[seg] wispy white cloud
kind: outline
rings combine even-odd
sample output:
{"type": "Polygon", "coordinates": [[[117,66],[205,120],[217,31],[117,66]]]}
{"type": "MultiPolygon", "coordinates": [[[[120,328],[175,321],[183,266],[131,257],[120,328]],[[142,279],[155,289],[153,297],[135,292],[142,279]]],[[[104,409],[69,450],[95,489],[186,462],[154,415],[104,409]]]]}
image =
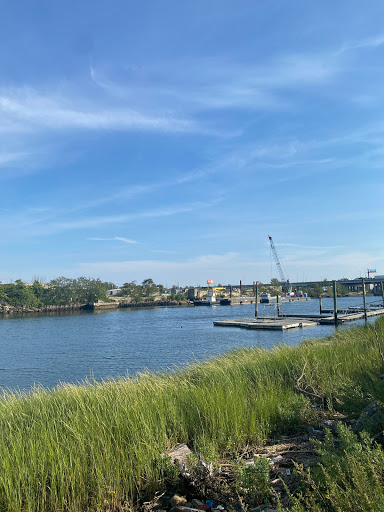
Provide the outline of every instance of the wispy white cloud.
{"type": "Polygon", "coordinates": [[[74,271],[80,274],[86,272],[103,277],[107,275],[116,282],[123,282],[127,275],[131,275],[139,281],[147,277],[149,271],[155,282],[181,283],[180,284],[206,283],[207,279],[213,278],[217,282],[227,282],[232,279],[238,281],[239,277],[247,273],[255,275],[255,270],[263,267],[266,263],[245,260],[239,253],[231,252],[223,254],[205,254],[190,259],[174,261],[154,260],[105,261],[97,262],[85,262],[77,264],[74,271]],[[188,281],[185,280],[188,275],[188,281]]]}
{"type": "Polygon", "coordinates": [[[150,252],[154,253],[167,254],[174,254],[178,253],[176,251],[166,250],[153,250],[150,252]]]}
{"type": "Polygon", "coordinates": [[[175,116],[170,113],[166,115],[141,112],[134,108],[125,105],[119,108],[100,105],[96,102],[92,104],[89,100],[44,94],[35,90],[26,88],[8,89],[2,88],[0,92],[0,131],[7,132],[30,132],[39,128],[61,130],[72,129],[103,130],[107,129],[181,133],[198,132],[203,129],[195,121],[175,116]]]}
{"type": "Polygon", "coordinates": [[[30,157],[30,153],[22,152],[0,152],[0,167],[7,166],[14,164],[16,164],[30,157]]]}
{"type": "Polygon", "coordinates": [[[364,38],[352,41],[354,40],[345,42],[337,52],[337,54],[341,54],[353,50],[363,48],[378,48],[384,44],[384,34],[378,34],[371,37],[364,38]]]}
{"type": "Polygon", "coordinates": [[[130,88],[119,85],[110,80],[96,71],[92,64],[89,69],[89,73],[92,81],[96,86],[106,92],[110,96],[122,99],[130,97],[133,94],[130,88]]]}
{"type": "Polygon", "coordinates": [[[339,70],[337,59],[329,53],[319,54],[291,54],[277,57],[266,63],[243,62],[215,57],[210,57],[184,61],[182,67],[176,62],[161,62],[159,66],[146,69],[146,74],[150,77],[146,83],[132,79],[131,72],[125,84],[123,77],[119,82],[111,80],[91,65],[90,74],[92,81],[108,95],[119,98],[135,98],[140,102],[160,105],[165,108],[175,105],[184,112],[193,112],[197,110],[207,110],[237,107],[263,111],[267,110],[286,109],[290,103],[282,93],[288,89],[297,88],[301,89],[306,86],[322,84],[332,79],[339,70]],[[154,80],[150,79],[153,74],[154,80]]]}
{"type": "Polygon", "coordinates": [[[138,244],[139,242],[135,240],[126,238],[124,237],[115,237],[117,236],[110,238],[95,237],[87,238],[87,240],[94,241],[121,241],[128,244],[138,244]]]}
{"type": "Polygon", "coordinates": [[[80,200],[75,206],[69,207],[65,210],[69,213],[73,213],[91,209],[106,204],[136,198],[143,195],[150,194],[159,189],[165,187],[169,184],[168,180],[161,182],[153,182],[145,185],[141,184],[126,186],[120,186],[118,189],[91,199],[85,200],[80,200]]]}
{"type": "Polygon", "coordinates": [[[258,190],[270,186],[270,178],[265,180],[266,175],[265,170],[269,168],[284,171],[289,168],[290,172],[275,172],[273,180],[275,184],[297,180],[319,173],[330,172],[346,166],[355,166],[359,160],[370,168],[376,167],[381,168],[384,162],[384,152],[382,148],[382,137],[384,133],[384,126],[381,122],[364,126],[357,130],[346,131],[336,137],[324,138],[301,138],[271,139],[255,144],[233,144],[198,168],[187,171],[182,171],[174,177],[148,183],[123,186],[97,197],[86,200],[82,200],[75,205],[66,207],[66,213],[73,213],[81,211],[86,211],[101,205],[149,195],[157,191],[178,187],[190,182],[197,182],[202,179],[217,174],[223,175],[230,173],[245,171],[260,172],[260,179],[258,183],[258,190]],[[358,155],[344,156],[345,152],[339,154],[338,149],[350,148],[353,152],[359,144],[367,150],[361,149],[358,155]]]}
{"type": "MultiPolygon", "coordinates": [[[[285,93],[290,90],[301,90],[306,87],[330,82],[340,70],[338,58],[329,54],[292,54],[280,56],[263,63],[241,63],[220,58],[211,58],[192,60],[182,66],[182,75],[175,62],[165,63],[146,71],[148,78],[144,83],[131,73],[129,81],[120,75],[119,82],[114,82],[92,65],[89,72],[92,82],[101,91],[91,90],[75,91],[62,84],[53,84],[49,91],[28,87],[0,87],[0,132],[14,138],[7,146],[8,157],[28,161],[26,151],[18,153],[14,148],[15,137],[24,136],[23,145],[29,138],[49,131],[50,135],[60,132],[113,130],[118,131],[135,131],[176,134],[205,134],[225,136],[235,138],[239,136],[243,127],[237,124],[235,133],[230,126],[214,129],[214,120],[200,115],[202,111],[209,111],[213,109],[241,108],[260,111],[291,108],[292,97],[285,93]]],[[[380,37],[363,42],[367,45],[380,44],[380,37]]],[[[30,158],[30,167],[36,158],[30,158]]],[[[185,175],[183,181],[192,179],[185,175]]]]}
{"type": "Polygon", "coordinates": [[[340,245],[322,246],[315,246],[298,244],[290,243],[276,243],[275,245],[279,247],[291,247],[307,249],[315,249],[328,250],[341,249],[345,246],[340,245]]]}
{"type": "Polygon", "coordinates": [[[293,138],[289,136],[277,138],[269,138],[255,144],[240,143],[224,151],[203,168],[185,174],[180,176],[180,182],[197,179],[205,175],[221,173],[246,172],[259,173],[258,190],[271,183],[270,175],[266,180],[266,170],[271,169],[275,170],[273,177],[273,184],[293,181],[317,174],[329,172],[348,167],[353,168],[360,166],[368,170],[381,169],[384,164],[384,155],[382,143],[384,132],[384,125],[380,122],[363,125],[359,129],[339,131],[339,135],[332,137],[309,138],[304,135],[293,138]]]}
{"type": "Polygon", "coordinates": [[[380,223],[382,224],[384,220],[384,205],[379,204],[375,208],[369,209],[358,209],[358,208],[326,213],[319,218],[317,217],[312,217],[309,219],[303,219],[303,224],[322,224],[323,226],[327,224],[332,225],[346,223],[350,225],[353,223],[361,223],[365,221],[374,221],[375,224],[380,223]]]}
{"type": "MultiPolygon", "coordinates": [[[[174,105],[180,112],[189,113],[204,110],[243,108],[262,111],[287,110],[297,103],[297,98],[289,94],[290,91],[301,92],[329,84],[350,70],[350,61],[345,54],[356,49],[373,49],[381,47],[384,43],[384,34],[380,33],[370,37],[347,41],[338,48],[326,47],[317,51],[287,52],[266,59],[243,61],[217,56],[210,56],[203,58],[183,60],[183,63],[163,61],[154,66],[136,70],[130,69],[125,75],[123,69],[111,70],[108,63],[109,71],[104,71],[102,63],[90,66],[90,74],[92,82],[107,95],[115,98],[124,99],[136,98],[139,103],[161,105],[164,109],[174,105]],[[109,74],[119,78],[109,78],[109,74]]],[[[373,98],[368,95],[352,95],[352,100],[364,104],[372,104],[373,98]]],[[[343,101],[348,99],[343,89],[343,101]]]]}
{"type": "Polygon", "coordinates": [[[344,251],[341,251],[334,255],[328,255],[325,259],[321,253],[316,255],[315,253],[307,254],[299,254],[294,261],[295,268],[301,271],[305,270],[307,273],[310,268],[313,274],[314,268],[318,268],[323,274],[327,273],[328,277],[335,278],[346,276],[351,278],[358,277],[358,270],[362,270],[364,276],[367,266],[375,266],[379,267],[384,264],[384,254],[381,250],[374,254],[362,251],[355,251],[348,248],[344,251]]]}
{"type": "MultiPolygon", "coordinates": [[[[24,212],[18,212],[14,215],[10,215],[0,221],[0,233],[7,233],[12,232],[14,236],[44,236],[56,234],[67,231],[95,228],[102,226],[128,224],[141,219],[148,219],[174,216],[209,208],[221,199],[217,198],[209,202],[196,202],[180,205],[175,205],[164,208],[143,210],[118,215],[90,216],[71,218],[65,221],[56,220],[61,217],[61,212],[50,209],[40,213],[35,211],[35,214],[29,209],[24,212]]],[[[119,240],[128,243],[133,243],[122,237],[114,237],[110,240],[119,240]]]]}

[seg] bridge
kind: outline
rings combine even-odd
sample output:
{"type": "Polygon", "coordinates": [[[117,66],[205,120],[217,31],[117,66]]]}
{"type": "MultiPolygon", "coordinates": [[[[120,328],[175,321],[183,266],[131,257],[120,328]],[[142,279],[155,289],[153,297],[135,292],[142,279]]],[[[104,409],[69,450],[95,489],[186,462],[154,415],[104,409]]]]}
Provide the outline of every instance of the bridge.
{"type": "MultiPolygon", "coordinates": [[[[363,283],[365,284],[365,291],[371,292],[375,295],[383,296],[383,291],[384,275],[379,275],[377,276],[368,278],[342,279],[336,281],[337,284],[347,287],[349,291],[356,292],[363,292],[363,283]]],[[[303,288],[307,288],[312,285],[315,284],[322,286],[332,285],[333,280],[324,280],[320,281],[311,281],[291,282],[290,285],[293,290],[303,288]]],[[[232,290],[239,292],[255,288],[256,283],[250,284],[243,284],[240,280],[240,284],[223,286],[219,289],[228,291],[232,290]]],[[[206,290],[210,287],[204,287],[194,288],[196,296],[196,290],[206,290]]],[[[270,283],[264,283],[258,282],[259,285],[266,286],[270,286],[270,283]]]]}
{"type": "MultiPolygon", "coordinates": [[[[336,280],[337,284],[347,287],[349,291],[362,292],[364,283],[366,290],[372,291],[374,295],[382,295],[383,286],[384,280],[384,275],[380,275],[373,278],[364,278],[346,279],[336,280]]],[[[312,281],[310,282],[299,282],[291,283],[292,288],[308,287],[312,284],[318,284],[325,287],[326,281],[312,281]]],[[[327,283],[331,283],[333,281],[327,281],[327,283]]]]}

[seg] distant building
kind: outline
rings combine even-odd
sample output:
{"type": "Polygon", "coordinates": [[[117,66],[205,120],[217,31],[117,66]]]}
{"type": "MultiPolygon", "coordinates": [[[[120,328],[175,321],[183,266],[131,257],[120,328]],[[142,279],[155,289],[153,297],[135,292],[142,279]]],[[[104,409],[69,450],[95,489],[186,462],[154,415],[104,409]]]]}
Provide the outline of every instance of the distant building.
{"type": "Polygon", "coordinates": [[[118,295],[118,294],[121,290],[118,288],[113,289],[109,290],[106,292],[107,296],[114,296],[118,295]]]}
{"type": "Polygon", "coordinates": [[[187,291],[187,296],[188,300],[200,299],[200,288],[189,287],[187,291]]]}
{"type": "Polygon", "coordinates": [[[177,295],[176,294],[184,293],[185,290],[181,288],[176,288],[176,287],[171,289],[171,294],[177,295]]]}

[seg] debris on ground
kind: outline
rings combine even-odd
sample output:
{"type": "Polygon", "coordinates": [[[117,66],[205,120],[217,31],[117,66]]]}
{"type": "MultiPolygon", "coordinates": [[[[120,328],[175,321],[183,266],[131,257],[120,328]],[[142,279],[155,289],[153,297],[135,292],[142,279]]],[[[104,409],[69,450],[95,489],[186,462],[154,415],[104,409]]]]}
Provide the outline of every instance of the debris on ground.
{"type": "Polygon", "coordinates": [[[349,422],[343,415],[319,409],[317,412],[318,420],[316,424],[309,427],[303,427],[301,432],[293,435],[282,436],[262,446],[247,446],[238,454],[214,464],[204,460],[201,454],[194,454],[186,444],[180,444],[166,452],[180,472],[177,483],[172,482],[166,490],[155,495],[153,499],[135,508],[139,512],[221,512],[237,510],[241,512],[277,512],[278,501],[284,507],[288,506],[290,493],[294,494],[300,481],[295,467],[308,468],[319,460],[313,440],[323,440],[326,428],[334,432],[339,421],[349,422]],[[239,484],[239,467],[248,468],[256,467],[255,461],[262,458],[268,459],[267,470],[269,466],[268,495],[257,502],[251,492],[247,494],[239,484]]]}

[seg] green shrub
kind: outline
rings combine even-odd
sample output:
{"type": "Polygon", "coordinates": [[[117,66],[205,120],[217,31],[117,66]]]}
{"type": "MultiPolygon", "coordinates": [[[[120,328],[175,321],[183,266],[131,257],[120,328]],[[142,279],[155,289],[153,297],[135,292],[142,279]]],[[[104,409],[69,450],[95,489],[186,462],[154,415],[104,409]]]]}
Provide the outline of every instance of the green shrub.
{"type": "Polygon", "coordinates": [[[269,460],[265,457],[255,457],[252,462],[245,464],[243,461],[238,467],[236,473],[236,486],[239,494],[244,495],[256,503],[260,503],[266,498],[270,497],[270,483],[269,472],[270,474],[269,460]]]}
{"type": "Polygon", "coordinates": [[[336,438],[329,432],[327,432],[324,442],[318,444],[319,452],[321,456],[320,463],[311,469],[297,468],[306,486],[306,490],[297,497],[292,497],[292,512],[302,512],[307,511],[318,512],[322,511],[339,512],[359,511],[364,512],[375,512],[384,510],[384,452],[381,446],[372,442],[365,432],[359,438],[347,427],[339,423],[336,438]]]}

